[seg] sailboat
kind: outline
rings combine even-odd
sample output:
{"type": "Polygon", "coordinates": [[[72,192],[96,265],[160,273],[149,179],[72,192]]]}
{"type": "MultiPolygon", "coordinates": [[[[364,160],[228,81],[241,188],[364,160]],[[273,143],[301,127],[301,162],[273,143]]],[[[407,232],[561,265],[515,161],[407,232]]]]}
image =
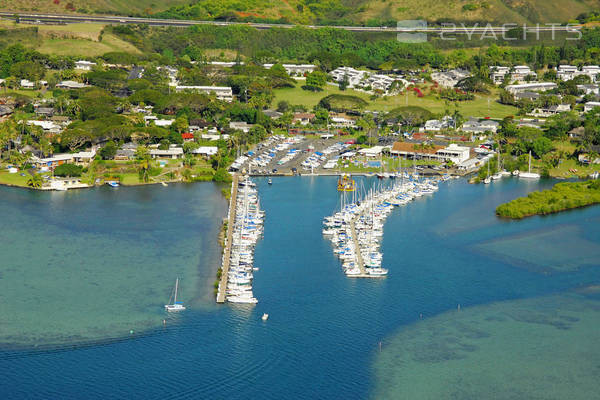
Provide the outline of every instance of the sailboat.
{"type": "Polygon", "coordinates": [[[503,176],[500,166],[501,153],[500,146],[500,142],[498,142],[497,161],[497,173],[492,175],[492,180],[498,180],[502,178],[503,176]]]}
{"type": "Polygon", "coordinates": [[[487,170],[487,175],[483,182],[485,183],[483,184],[489,184],[491,182],[490,171],[489,164],[489,160],[487,163],[488,172],[487,170]]]}
{"type": "Polygon", "coordinates": [[[538,179],[540,178],[540,174],[531,172],[531,150],[529,153],[529,163],[528,172],[520,172],[519,175],[520,178],[533,179],[538,179]]]}
{"type": "Polygon", "coordinates": [[[179,280],[177,277],[174,292],[173,302],[174,303],[165,305],[165,309],[169,312],[175,312],[182,311],[186,309],[183,305],[182,303],[177,301],[178,288],[178,284],[179,280]]]}

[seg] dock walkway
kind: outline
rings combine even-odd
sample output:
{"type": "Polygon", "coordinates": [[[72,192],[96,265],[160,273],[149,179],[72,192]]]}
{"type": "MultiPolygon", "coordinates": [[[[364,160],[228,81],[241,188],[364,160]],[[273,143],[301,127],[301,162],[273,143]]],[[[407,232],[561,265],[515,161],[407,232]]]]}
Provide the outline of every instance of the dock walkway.
{"type": "Polygon", "coordinates": [[[347,275],[348,277],[359,278],[382,278],[386,275],[372,275],[367,273],[366,270],[360,249],[357,232],[356,233],[355,224],[356,220],[360,218],[361,214],[360,214],[351,220],[350,226],[356,257],[356,261],[360,270],[360,274],[354,275],[347,275]]]}
{"type": "Polygon", "coordinates": [[[237,173],[233,177],[231,194],[230,198],[228,218],[227,234],[225,242],[225,245],[221,275],[216,301],[218,303],[224,303],[226,298],[227,285],[230,262],[233,231],[236,218],[236,213],[237,197],[239,177],[237,173]]]}

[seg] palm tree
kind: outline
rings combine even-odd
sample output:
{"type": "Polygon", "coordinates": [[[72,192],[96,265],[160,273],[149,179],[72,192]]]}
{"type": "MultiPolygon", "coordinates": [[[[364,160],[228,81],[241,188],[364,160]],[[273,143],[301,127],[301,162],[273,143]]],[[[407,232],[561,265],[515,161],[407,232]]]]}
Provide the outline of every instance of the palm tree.
{"type": "Polygon", "coordinates": [[[31,175],[27,182],[28,187],[37,188],[41,188],[43,183],[43,179],[42,179],[41,175],[37,174],[32,174],[34,175],[31,175]]]}

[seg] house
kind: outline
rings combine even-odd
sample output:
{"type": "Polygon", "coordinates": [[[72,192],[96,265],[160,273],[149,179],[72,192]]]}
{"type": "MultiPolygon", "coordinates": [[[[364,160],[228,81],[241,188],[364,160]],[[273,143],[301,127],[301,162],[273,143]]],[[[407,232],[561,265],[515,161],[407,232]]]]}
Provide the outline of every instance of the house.
{"type": "Polygon", "coordinates": [[[292,121],[293,124],[308,125],[315,118],[315,114],[313,113],[294,113],[292,121]]]}
{"type": "Polygon", "coordinates": [[[363,155],[366,157],[379,157],[382,153],[385,148],[384,146],[376,146],[369,148],[365,148],[358,150],[358,154],[363,155]]]}
{"type": "Polygon", "coordinates": [[[155,126],[160,127],[167,127],[171,126],[174,122],[176,120],[168,119],[170,120],[164,119],[154,119],[153,122],[155,126]]]}
{"type": "Polygon", "coordinates": [[[483,119],[471,118],[464,123],[460,129],[461,131],[466,132],[473,134],[496,133],[500,124],[496,121],[488,119],[483,119]]]}
{"type": "Polygon", "coordinates": [[[552,82],[536,82],[534,83],[528,83],[512,85],[506,85],[506,89],[508,92],[513,94],[532,91],[545,91],[552,90],[557,88],[557,84],[552,82]]]}
{"type": "Polygon", "coordinates": [[[196,149],[192,150],[192,153],[198,155],[209,157],[217,154],[218,150],[218,146],[201,146],[196,149]]]}
{"type": "Polygon", "coordinates": [[[524,92],[515,93],[513,98],[517,101],[522,100],[527,100],[534,101],[539,99],[540,98],[540,94],[536,92],[530,92],[528,91],[524,92]]]}
{"type": "Polygon", "coordinates": [[[557,68],[557,77],[562,80],[565,81],[571,80],[580,75],[585,75],[589,77],[592,83],[598,82],[598,77],[600,74],[600,66],[594,65],[583,66],[580,71],[576,66],[568,65],[559,65],[557,68]]]}
{"type": "Polygon", "coordinates": [[[592,110],[597,107],[600,107],[600,102],[596,102],[590,101],[591,102],[586,102],[584,105],[584,112],[586,113],[592,110]]]}
{"type": "MultiPolygon", "coordinates": [[[[290,76],[302,76],[308,73],[312,72],[317,68],[316,65],[308,64],[282,64],[283,67],[290,76]]],[[[263,64],[263,68],[269,69],[275,64],[263,64]]]]}
{"type": "Polygon", "coordinates": [[[217,99],[228,102],[232,102],[233,98],[232,87],[208,86],[188,86],[176,85],[176,92],[192,92],[203,93],[208,94],[215,93],[217,99]]]}
{"type": "Polygon", "coordinates": [[[134,143],[129,142],[122,145],[117,151],[114,158],[115,160],[119,160],[126,161],[134,158],[136,151],[138,146],[134,143]]]}
{"type": "Polygon", "coordinates": [[[501,84],[508,77],[509,82],[515,82],[522,83],[526,82],[527,77],[537,78],[537,74],[531,70],[529,66],[523,65],[518,65],[513,67],[497,66],[490,66],[490,77],[495,84],[501,84]]]}
{"type": "Polygon", "coordinates": [[[97,65],[95,62],[92,62],[84,60],[80,60],[75,62],[75,69],[83,70],[87,71],[91,71],[93,67],[97,65]]]}
{"type": "Polygon", "coordinates": [[[342,128],[351,128],[356,126],[356,121],[353,119],[348,118],[341,116],[334,116],[336,117],[331,117],[329,120],[329,127],[342,128]]]}
{"type": "Polygon", "coordinates": [[[13,109],[11,107],[4,105],[0,105],[0,118],[5,117],[13,113],[13,109]]]}
{"type": "Polygon", "coordinates": [[[165,150],[157,149],[151,149],[150,148],[149,153],[152,158],[166,158],[177,159],[182,157],[183,155],[183,149],[180,147],[175,147],[171,146],[170,148],[165,150]]]}
{"type": "Polygon", "coordinates": [[[534,109],[531,115],[537,117],[547,117],[571,110],[571,104],[559,104],[561,105],[556,105],[540,108],[534,109]]]}
{"type": "Polygon", "coordinates": [[[51,107],[36,107],[34,111],[36,115],[40,116],[51,117],[52,117],[54,113],[54,109],[51,107]]]}
{"type": "Polygon", "coordinates": [[[83,83],[70,80],[65,80],[67,81],[62,81],[54,86],[57,88],[70,90],[79,89],[91,86],[83,83]]]}
{"type": "Polygon", "coordinates": [[[345,79],[349,80],[348,81],[348,87],[351,88],[362,85],[372,73],[365,71],[357,70],[353,68],[349,67],[339,67],[329,73],[332,78],[335,82],[341,82],[345,79]]]}
{"type": "Polygon", "coordinates": [[[87,165],[92,161],[96,153],[95,149],[92,149],[91,151],[66,154],[56,154],[51,157],[47,158],[42,158],[32,157],[32,161],[33,165],[40,169],[54,169],[60,165],[65,164],[87,165]]]}
{"type": "Polygon", "coordinates": [[[450,88],[455,87],[457,83],[461,80],[470,76],[471,74],[465,70],[456,69],[452,70],[433,72],[431,75],[432,80],[436,81],[440,86],[450,88]]]}
{"type": "Polygon", "coordinates": [[[273,110],[264,110],[262,111],[264,115],[271,118],[272,119],[276,119],[280,118],[283,114],[283,113],[273,110]]]}
{"type": "Polygon", "coordinates": [[[35,87],[35,83],[30,81],[26,79],[21,79],[20,83],[20,87],[23,89],[34,89],[35,87]]]}
{"type": "Polygon", "coordinates": [[[184,142],[194,141],[194,135],[195,134],[187,132],[189,133],[182,133],[181,136],[184,142]]]}
{"type": "Polygon", "coordinates": [[[250,129],[253,125],[249,124],[244,121],[233,121],[229,123],[229,127],[230,129],[239,130],[243,131],[244,133],[248,133],[250,129]]]}
{"type": "Polygon", "coordinates": [[[574,141],[580,141],[583,139],[585,132],[585,127],[581,126],[569,130],[568,134],[569,138],[573,140],[574,141]]]}
{"type": "Polygon", "coordinates": [[[576,86],[578,90],[582,91],[584,95],[600,95],[600,88],[598,84],[581,84],[583,85],[578,85],[576,86]]]}
{"type": "Polygon", "coordinates": [[[449,116],[445,116],[440,120],[430,120],[426,121],[424,126],[419,130],[422,132],[435,132],[440,131],[444,129],[455,128],[456,126],[455,121],[449,116]]]}

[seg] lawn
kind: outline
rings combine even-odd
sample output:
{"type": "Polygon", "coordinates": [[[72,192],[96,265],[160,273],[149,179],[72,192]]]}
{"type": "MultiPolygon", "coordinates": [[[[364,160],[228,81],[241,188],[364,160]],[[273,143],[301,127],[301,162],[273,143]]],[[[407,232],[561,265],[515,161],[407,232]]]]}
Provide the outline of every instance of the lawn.
{"type": "Polygon", "coordinates": [[[571,159],[563,160],[559,166],[550,170],[550,176],[557,178],[574,178],[572,177],[587,178],[593,171],[600,171],[600,165],[595,165],[583,166],[575,160],[571,159]],[[569,170],[576,170],[575,174],[569,170]]]}
{"type": "Polygon", "coordinates": [[[500,104],[496,102],[496,98],[493,93],[489,96],[476,96],[476,100],[452,103],[448,107],[443,100],[437,99],[429,95],[419,99],[415,94],[411,93],[381,98],[371,101],[369,94],[352,90],[340,91],[337,86],[327,85],[322,92],[304,91],[299,83],[295,88],[284,88],[275,90],[275,96],[273,104],[277,104],[280,101],[285,100],[292,104],[296,104],[305,106],[310,109],[313,107],[324,97],[331,94],[339,94],[354,95],[363,99],[369,103],[366,109],[377,111],[389,111],[395,108],[408,105],[411,106],[419,106],[425,108],[434,113],[443,113],[447,108],[452,112],[454,108],[454,104],[458,104],[458,108],[464,117],[474,116],[481,117],[489,116],[495,118],[503,118],[503,117],[516,114],[517,109],[513,107],[500,104]]]}
{"type": "Polygon", "coordinates": [[[13,174],[9,173],[6,171],[0,171],[0,184],[12,185],[19,186],[27,186],[28,177],[27,173],[24,177],[20,175],[21,171],[17,173],[13,174]]]}

